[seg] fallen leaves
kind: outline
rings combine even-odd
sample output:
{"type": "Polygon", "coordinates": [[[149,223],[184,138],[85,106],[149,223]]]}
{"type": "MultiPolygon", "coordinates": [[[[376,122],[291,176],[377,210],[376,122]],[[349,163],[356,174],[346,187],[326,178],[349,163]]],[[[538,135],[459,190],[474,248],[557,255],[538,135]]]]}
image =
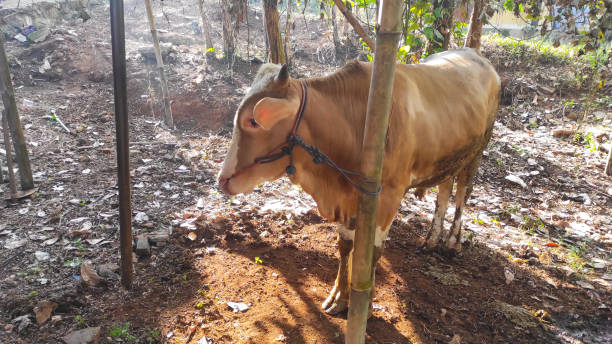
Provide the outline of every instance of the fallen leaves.
{"type": "Polygon", "coordinates": [[[51,317],[51,313],[58,307],[58,304],[54,302],[48,301],[39,301],[35,307],[34,306],[34,311],[38,325],[40,325],[44,323],[51,317]]]}
{"type": "Polygon", "coordinates": [[[81,265],[80,271],[82,279],[84,283],[91,287],[96,287],[94,286],[98,285],[101,280],[100,276],[97,274],[93,266],[90,262],[86,262],[81,265]]]}

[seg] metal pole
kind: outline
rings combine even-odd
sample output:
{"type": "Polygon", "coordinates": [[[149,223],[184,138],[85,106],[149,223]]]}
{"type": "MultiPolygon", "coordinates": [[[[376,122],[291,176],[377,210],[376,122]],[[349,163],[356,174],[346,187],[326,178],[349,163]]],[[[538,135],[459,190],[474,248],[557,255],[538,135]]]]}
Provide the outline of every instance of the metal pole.
{"type": "Polygon", "coordinates": [[[119,204],[121,271],[121,277],[124,288],[131,289],[133,278],[131,213],[129,161],[129,127],[127,107],[126,69],[125,54],[124,21],[124,11],[123,0],[110,0],[110,7],[112,48],[114,92],[118,171],[119,204]]]}
{"type": "MultiPolygon", "coordinates": [[[[382,4],[382,13],[379,21],[380,25],[377,29],[377,37],[368,100],[362,151],[361,172],[363,176],[362,186],[368,190],[376,191],[379,187],[381,181],[385,142],[388,126],[388,122],[394,81],[395,63],[397,56],[397,43],[401,35],[401,12],[402,0],[384,0],[382,4]]],[[[375,230],[379,197],[361,193],[358,202],[357,224],[355,234],[351,278],[351,289],[349,299],[349,308],[345,341],[348,344],[357,344],[365,342],[365,336],[371,291],[373,287],[374,273],[373,263],[375,230]]]]}
{"type": "Polygon", "coordinates": [[[4,47],[4,41],[3,34],[0,33],[0,91],[6,112],[5,113],[12,138],[13,145],[20,175],[22,192],[25,192],[33,189],[34,187],[32,172],[25,139],[16,104],[8,62],[4,47]]]}

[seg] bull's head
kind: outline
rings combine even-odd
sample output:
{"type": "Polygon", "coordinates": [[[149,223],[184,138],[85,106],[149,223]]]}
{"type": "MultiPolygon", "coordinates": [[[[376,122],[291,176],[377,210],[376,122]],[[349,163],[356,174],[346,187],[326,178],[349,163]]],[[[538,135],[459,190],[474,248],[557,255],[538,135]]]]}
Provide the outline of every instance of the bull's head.
{"type": "Polygon", "coordinates": [[[260,69],[256,76],[251,88],[239,106],[235,114],[232,140],[221,171],[218,177],[218,184],[223,191],[228,194],[248,193],[257,185],[265,181],[277,179],[283,175],[287,163],[286,158],[267,164],[254,164],[256,158],[273,153],[275,149],[283,143],[293,126],[300,103],[301,97],[300,89],[291,81],[286,67],[272,64],[265,64],[260,69]]]}

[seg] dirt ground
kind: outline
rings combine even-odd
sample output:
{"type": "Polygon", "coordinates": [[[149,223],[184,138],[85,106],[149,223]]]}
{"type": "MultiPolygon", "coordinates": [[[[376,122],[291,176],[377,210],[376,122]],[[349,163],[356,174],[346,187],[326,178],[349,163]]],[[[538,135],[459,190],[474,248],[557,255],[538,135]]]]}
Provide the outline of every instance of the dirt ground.
{"type": "MultiPolygon", "coordinates": [[[[214,182],[229,143],[233,113],[259,66],[253,58],[263,59],[262,10],[249,8],[249,32],[244,22],[238,35],[240,56],[230,72],[222,59],[206,59],[201,39],[191,25],[200,18],[188,2],[164,3],[164,14],[157,17],[161,40],[173,44],[168,53],[168,78],[177,130],[169,132],[161,128],[158,92],[153,65],[142,48],[150,46],[143,9],[137,0],[126,3],[133,215],[135,238],[148,237],[153,244],[150,255],[134,256],[135,278],[133,290],[125,291],[119,282],[118,201],[108,5],[94,2],[90,20],[72,19],[57,23],[46,41],[30,45],[8,40],[7,49],[38,191],[32,198],[0,205],[0,343],[61,343],[70,332],[99,327],[100,343],[343,343],[347,315],[329,316],[319,307],[333,286],[337,268],[335,227],[320,217],[311,198],[285,178],[256,188],[253,193],[230,198],[221,194],[214,182]]],[[[486,40],[483,52],[497,68],[504,82],[503,104],[464,216],[465,240],[463,254],[453,258],[419,251],[417,243],[424,237],[433,213],[435,192],[428,192],[422,200],[407,194],[395,221],[376,275],[377,294],[367,330],[367,343],[612,343],[612,218],[612,182],[603,172],[612,123],[610,89],[591,87],[593,75],[586,57],[563,60],[505,48],[486,40]]],[[[308,77],[331,72],[329,26],[316,17],[296,17],[292,77],[308,77]]],[[[218,7],[209,9],[215,46],[222,47],[218,7]]],[[[8,185],[0,183],[0,193],[8,194],[8,185]]],[[[359,52],[349,49],[349,59],[359,52]]]]}

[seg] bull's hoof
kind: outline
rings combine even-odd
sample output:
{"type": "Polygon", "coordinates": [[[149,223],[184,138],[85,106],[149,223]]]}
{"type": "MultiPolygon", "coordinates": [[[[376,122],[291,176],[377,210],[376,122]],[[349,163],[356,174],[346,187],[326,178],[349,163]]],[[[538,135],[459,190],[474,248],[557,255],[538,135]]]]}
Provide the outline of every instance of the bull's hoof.
{"type": "Polygon", "coordinates": [[[322,307],[326,314],[335,315],[344,311],[348,309],[348,294],[342,295],[346,293],[339,291],[337,287],[334,287],[327,299],[322,303],[322,307]]]}
{"type": "Polygon", "coordinates": [[[449,257],[453,257],[461,255],[462,247],[461,242],[457,240],[453,237],[446,241],[446,242],[442,250],[443,254],[449,257]]]}
{"type": "Polygon", "coordinates": [[[461,248],[460,244],[458,247],[450,247],[447,245],[446,245],[442,248],[441,252],[443,255],[450,258],[460,256],[462,255],[461,248]]]}
{"type": "Polygon", "coordinates": [[[421,242],[418,242],[417,245],[422,252],[427,253],[437,252],[440,248],[440,246],[441,246],[439,241],[427,240],[421,239],[421,242]]]}

